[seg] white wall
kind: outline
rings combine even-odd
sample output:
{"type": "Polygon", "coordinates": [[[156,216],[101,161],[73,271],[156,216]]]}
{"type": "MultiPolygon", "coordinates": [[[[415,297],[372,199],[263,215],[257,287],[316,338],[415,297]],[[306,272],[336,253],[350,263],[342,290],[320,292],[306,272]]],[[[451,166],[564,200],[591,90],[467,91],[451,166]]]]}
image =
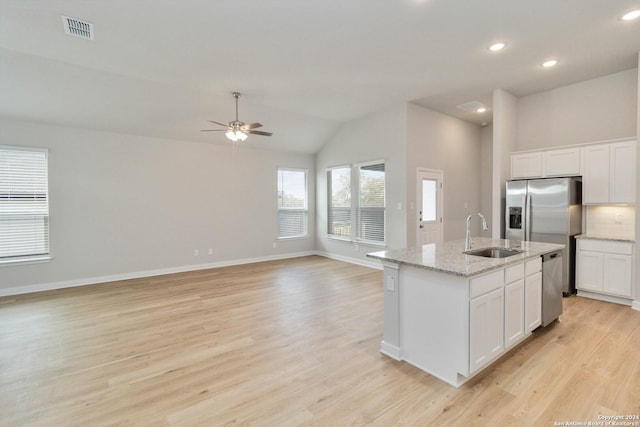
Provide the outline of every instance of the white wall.
{"type": "Polygon", "coordinates": [[[115,276],[132,276],[169,269],[189,269],[199,265],[258,258],[280,257],[286,254],[314,251],[315,245],[315,197],[313,185],[309,188],[310,238],[277,242],[276,170],[279,166],[309,169],[310,183],[315,175],[314,156],[209,144],[142,137],[0,119],[0,144],[49,148],[50,222],[50,244],[53,260],[49,263],[0,267],[0,293],[7,293],[8,289],[54,284],[86,283],[115,276]],[[200,256],[194,257],[194,249],[199,249],[200,256]],[[208,256],[208,248],[213,248],[214,254],[208,256]]]}
{"type": "Polygon", "coordinates": [[[406,164],[406,106],[402,104],[344,124],[316,155],[317,226],[317,247],[320,252],[339,258],[345,258],[375,265],[380,264],[365,257],[367,253],[384,249],[380,247],[354,244],[327,237],[327,183],[326,168],[375,160],[385,160],[386,198],[386,232],[387,248],[401,248],[406,246],[406,178],[405,174],[406,164]]]}
{"type": "MultiPolygon", "coordinates": [[[[480,159],[480,212],[484,214],[489,224],[493,224],[492,200],[493,160],[493,126],[491,125],[481,128],[480,135],[481,152],[480,159]]],[[[487,232],[482,232],[485,237],[492,237],[491,229],[487,232]]]]}
{"type": "MultiPolygon", "coordinates": [[[[406,167],[407,195],[410,208],[407,213],[407,239],[409,246],[414,245],[416,241],[417,214],[415,204],[417,195],[416,172],[418,167],[443,170],[444,174],[444,215],[443,241],[465,238],[466,216],[480,211],[480,160],[481,146],[479,126],[414,104],[408,104],[407,137],[407,162],[406,167]]],[[[476,218],[473,223],[473,236],[480,233],[480,221],[476,218]]]]}
{"type": "Polygon", "coordinates": [[[621,72],[524,97],[518,98],[517,139],[517,151],[551,147],[636,136],[638,77],[638,69],[632,69],[621,72]]]}
{"type": "Polygon", "coordinates": [[[494,110],[492,159],[493,163],[492,226],[492,238],[499,238],[504,235],[504,222],[503,218],[506,181],[510,179],[510,155],[515,149],[518,119],[519,115],[518,106],[518,99],[503,89],[496,89],[493,94],[493,106],[494,110]]]}

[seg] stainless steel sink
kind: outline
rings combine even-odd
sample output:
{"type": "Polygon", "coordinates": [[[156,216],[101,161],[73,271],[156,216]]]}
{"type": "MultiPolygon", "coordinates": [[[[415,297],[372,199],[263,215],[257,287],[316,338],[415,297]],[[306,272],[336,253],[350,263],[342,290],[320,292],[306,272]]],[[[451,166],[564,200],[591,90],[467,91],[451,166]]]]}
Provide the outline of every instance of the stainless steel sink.
{"type": "Polygon", "coordinates": [[[504,258],[508,257],[522,253],[522,251],[513,249],[505,248],[484,248],[480,249],[472,250],[464,252],[465,254],[475,256],[491,258],[504,258]]]}

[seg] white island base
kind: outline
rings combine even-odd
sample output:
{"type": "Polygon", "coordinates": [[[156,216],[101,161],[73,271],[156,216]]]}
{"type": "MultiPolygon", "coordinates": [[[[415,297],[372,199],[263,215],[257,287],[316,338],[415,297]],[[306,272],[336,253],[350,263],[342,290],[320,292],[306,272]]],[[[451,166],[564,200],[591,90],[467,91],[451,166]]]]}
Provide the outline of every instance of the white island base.
{"type": "Polygon", "coordinates": [[[405,264],[382,260],[384,267],[384,335],[380,351],[396,360],[405,361],[454,386],[459,387],[527,337],[541,324],[541,257],[518,261],[492,271],[469,277],[454,275],[405,264]]]}

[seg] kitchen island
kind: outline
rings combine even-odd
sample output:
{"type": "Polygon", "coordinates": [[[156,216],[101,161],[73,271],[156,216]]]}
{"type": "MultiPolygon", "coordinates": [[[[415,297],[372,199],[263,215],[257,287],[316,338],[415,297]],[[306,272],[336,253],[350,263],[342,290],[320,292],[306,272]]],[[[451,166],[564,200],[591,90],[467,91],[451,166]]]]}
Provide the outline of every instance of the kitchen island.
{"type": "Polygon", "coordinates": [[[371,253],[366,256],[382,261],[384,268],[384,331],[380,351],[397,360],[405,361],[454,386],[459,387],[529,335],[542,323],[542,256],[562,249],[565,245],[483,238],[474,238],[472,251],[465,251],[463,240],[403,249],[371,253]],[[482,248],[502,248],[504,259],[473,255],[468,253],[482,248]]]}

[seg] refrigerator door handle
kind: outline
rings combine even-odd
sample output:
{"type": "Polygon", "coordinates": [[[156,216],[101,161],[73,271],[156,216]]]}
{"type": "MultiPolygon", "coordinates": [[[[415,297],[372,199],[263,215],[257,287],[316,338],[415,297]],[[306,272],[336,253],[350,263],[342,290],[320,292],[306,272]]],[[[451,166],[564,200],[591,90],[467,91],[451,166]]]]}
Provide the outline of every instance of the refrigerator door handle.
{"type": "Polygon", "coordinates": [[[522,240],[526,240],[527,221],[527,205],[526,201],[528,196],[526,194],[522,196],[522,205],[521,211],[522,215],[521,220],[521,238],[522,240]]]}
{"type": "Polygon", "coordinates": [[[531,238],[531,212],[532,198],[531,194],[527,194],[525,198],[525,240],[530,242],[531,238]]]}

